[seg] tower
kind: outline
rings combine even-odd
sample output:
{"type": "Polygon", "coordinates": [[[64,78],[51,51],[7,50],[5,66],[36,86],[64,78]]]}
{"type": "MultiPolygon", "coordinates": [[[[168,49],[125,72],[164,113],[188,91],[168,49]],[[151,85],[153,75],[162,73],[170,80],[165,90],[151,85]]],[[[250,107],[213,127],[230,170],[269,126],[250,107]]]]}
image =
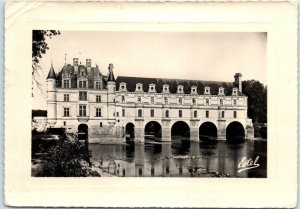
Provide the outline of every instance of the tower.
{"type": "Polygon", "coordinates": [[[56,75],[53,66],[52,62],[51,64],[51,67],[48,74],[47,79],[47,122],[49,123],[50,127],[53,127],[55,125],[57,118],[56,98],[56,75]]]}
{"type": "Polygon", "coordinates": [[[234,76],[234,81],[235,85],[239,90],[242,94],[242,74],[240,73],[236,73],[234,76]]]}
{"type": "Polygon", "coordinates": [[[113,70],[113,64],[109,64],[108,71],[107,85],[108,95],[107,102],[108,100],[108,122],[110,125],[114,125],[116,121],[115,110],[115,106],[116,88],[116,84],[114,75],[113,70]]]}

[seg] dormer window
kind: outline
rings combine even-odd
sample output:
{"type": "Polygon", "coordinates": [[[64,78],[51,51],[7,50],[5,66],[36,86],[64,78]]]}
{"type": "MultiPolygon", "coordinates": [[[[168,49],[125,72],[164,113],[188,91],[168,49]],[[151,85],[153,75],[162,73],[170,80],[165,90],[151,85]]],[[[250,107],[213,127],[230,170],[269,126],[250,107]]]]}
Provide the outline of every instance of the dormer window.
{"type": "Polygon", "coordinates": [[[122,91],[127,91],[126,83],[125,82],[121,82],[120,85],[120,86],[119,90],[122,91]]]}
{"type": "Polygon", "coordinates": [[[181,85],[178,85],[177,89],[177,93],[183,93],[183,88],[185,88],[181,85]]]}
{"type": "Polygon", "coordinates": [[[100,81],[95,81],[95,89],[102,89],[102,82],[100,81]]]}
{"type": "Polygon", "coordinates": [[[238,95],[238,89],[237,88],[233,88],[232,93],[232,95],[236,95],[234,96],[238,95]]]}
{"type": "Polygon", "coordinates": [[[87,88],[87,81],[85,80],[79,80],[78,83],[78,87],[81,88],[87,88]]]}
{"type": "Polygon", "coordinates": [[[163,93],[169,93],[169,85],[168,84],[164,84],[163,87],[163,93]]]}
{"type": "Polygon", "coordinates": [[[63,88],[70,88],[70,80],[69,79],[65,79],[64,81],[63,79],[63,88]]]}
{"type": "Polygon", "coordinates": [[[191,94],[197,94],[197,87],[196,86],[192,86],[191,89],[191,94]]]}
{"type": "Polygon", "coordinates": [[[148,92],[156,92],[155,84],[149,84],[149,88],[148,92]]]}
{"type": "Polygon", "coordinates": [[[144,85],[140,83],[137,83],[136,86],[136,91],[138,92],[142,92],[143,90],[142,86],[144,85]]]}
{"type": "Polygon", "coordinates": [[[223,87],[219,87],[219,90],[218,95],[224,95],[224,88],[223,87]]]}
{"type": "Polygon", "coordinates": [[[210,87],[206,86],[204,90],[204,94],[206,95],[210,95],[210,87]]]}

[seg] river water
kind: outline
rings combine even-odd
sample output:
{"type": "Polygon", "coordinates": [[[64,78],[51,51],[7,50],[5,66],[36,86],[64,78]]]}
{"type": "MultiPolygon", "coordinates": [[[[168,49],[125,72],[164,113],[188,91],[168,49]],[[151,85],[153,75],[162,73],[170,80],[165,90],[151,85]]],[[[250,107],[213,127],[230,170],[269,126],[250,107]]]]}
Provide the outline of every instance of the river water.
{"type": "Polygon", "coordinates": [[[227,143],[226,141],[204,142],[187,141],[178,139],[172,139],[172,143],[161,143],[153,141],[148,141],[144,144],[90,144],[89,149],[92,153],[92,161],[101,167],[104,172],[111,176],[130,177],[224,177],[263,178],[267,177],[267,141],[246,141],[242,143],[234,144],[227,143]],[[252,159],[253,161],[257,159],[255,168],[238,171],[246,166],[241,164],[243,158],[247,160],[252,159]]]}

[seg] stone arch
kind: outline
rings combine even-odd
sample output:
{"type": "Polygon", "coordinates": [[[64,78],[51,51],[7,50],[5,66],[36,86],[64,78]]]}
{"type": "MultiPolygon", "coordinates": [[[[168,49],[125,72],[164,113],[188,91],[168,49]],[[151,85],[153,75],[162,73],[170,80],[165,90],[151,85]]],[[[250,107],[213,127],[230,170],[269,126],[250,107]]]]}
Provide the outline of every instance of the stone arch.
{"type": "Polygon", "coordinates": [[[175,122],[174,122],[171,128],[171,137],[177,136],[184,137],[188,137],[189,139],[190,135],[190,126],[184,121],[177,121],[175,122]]]}
{"type": "Polygon", "coordinates": [[[134,135],[135,131],[134,133],[135,127],[135,125],[133,123],[129,122],[128,122],[125,127],[125,130],[126,138],[134,138],[135,134],[134,135]]]}
{"type": "Polygon", "coordinates": [[[204,140],[202,141],[209,140],[216,140],[217,138],[217,128],[215,124],[211,122],[207,121],[207,122],[202,123],[199,128],[199,134],[200,140],[204,140]]]}
{"type": "Polygon", "coordinates": [[[79,124],[78,127],[78,139],[81,140],[87,140],[88,138],[88,125],[86,124],[79,124]]]}
{"type": "Polygon", "coordinates": [[[226,128],[226,140],[230,142],[233,142],[244,141],[245,137],[245,129],[243,125],[239,122],[235,121],[233,122],[231,122],[226,128]]]}
{"type": "Polygon", "coordinates": [[[145,126],[144,130],[145,132],[145,137],[150,139],[154,139],[154,140],[162,137],[162,127],[160,123],[156,121],[149,121],[145,126]]]}

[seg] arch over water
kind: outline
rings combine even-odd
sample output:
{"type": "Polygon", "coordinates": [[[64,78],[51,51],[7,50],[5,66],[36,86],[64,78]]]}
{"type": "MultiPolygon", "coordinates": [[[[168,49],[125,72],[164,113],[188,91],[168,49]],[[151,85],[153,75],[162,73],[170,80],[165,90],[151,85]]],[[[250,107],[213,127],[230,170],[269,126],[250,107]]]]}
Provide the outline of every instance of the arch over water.
{"type": "Polygon", "coordinates": [[[210,122],[205,122],[201,124],[199,128],[199,136],[200,140],[204,140],[202,141],[209,140],[216,140],[217,138],[217,128],[214,123],[210,122]]]}
{"type": "Polygon", "coordinates": [[[243,141],[245,138],[245,130],[243,126],[240,122],[234,121],[229,124],[226,129],[226,140],[230,142],[234,142],[243,141]]]}
{"type": "Polygon", "coordinates": [[[171,132],[171,136],[174,137],[174,136],[177,137],[177,136],[180,137],[190,137],[190,128],[188,124],[186,122],[182,121],[178,121],[176,122],[172,125],[171,132]]]}
{"type": "Polygon", "coordinates": [[[134,135],[134,129],[135,127],[133,123],[130,122],[126,124],[125,128],[126,138],[134,138],[135,133],[134,135]]]}
{"type": "Polygon", "coordinates": [[[148,122],[145,126],[145,137],[147,138],[154,139],[154,140],[162,137],[162,128],[160,124],[161,123],[159,123],[155,121],[152,121],[148,122]]]}
{"type": "Polygon", "coordinates": [[[79,140],[83,140],[88,139],[88,125],[84,124],[80,124],[78,127],[78,138],[79,140]]]}

